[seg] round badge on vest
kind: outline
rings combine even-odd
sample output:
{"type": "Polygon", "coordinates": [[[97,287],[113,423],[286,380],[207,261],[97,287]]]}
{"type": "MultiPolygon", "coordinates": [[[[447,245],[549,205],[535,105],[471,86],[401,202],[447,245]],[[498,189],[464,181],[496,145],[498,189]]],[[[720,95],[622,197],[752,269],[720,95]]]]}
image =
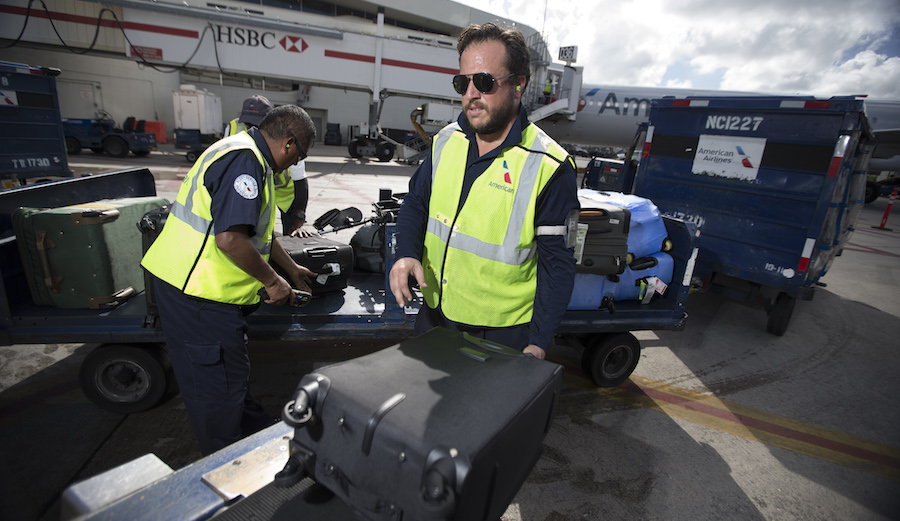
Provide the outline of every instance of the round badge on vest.
{"type": "Polygon", "coordinates": [[[257,182],[255,178],[248,174],[241,174],[234,180],[234,188],[238,194],[247,199],[251,200],[257,198],[259,191],[257,182]]]}

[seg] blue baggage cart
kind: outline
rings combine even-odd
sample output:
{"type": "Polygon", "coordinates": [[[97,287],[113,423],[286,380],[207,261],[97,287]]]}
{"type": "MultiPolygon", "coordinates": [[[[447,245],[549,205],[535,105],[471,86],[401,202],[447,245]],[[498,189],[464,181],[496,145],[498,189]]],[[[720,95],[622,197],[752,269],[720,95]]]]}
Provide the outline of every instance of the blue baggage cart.
{"type": "Polygon", "coordinates": [[[62,128],[55,77],[61,73],[59,69],[0,61],[0,182],[4,189],[26,184],[28,180],[74,176],[67,163],[66,143],[62,128]]]}
{"type": "MultiPolygon", "coordinates": [[[[162,330],[145,291],[112,309],[92,310],[65,309],[36,305],[27,285],[11,217],[21,206],[56,207],[102,199],[156,195],[154,179],[149,170],[141,168],[82,177],[0,192],[0,345],[57,342],[99,343],[82,362],[80,378],[84,394],[99,407],[118,413],[140,412],[154,406],[161,398],[170,380],[162,330]]],[[[568,311],[559,327],[557,342],[582,349],[582,369],[600,386],[615,386],[628,378],[638,362],[641,346],[631,331],[654,329],[683,330],[687,316],[685,306],[696,253],[694,224],[673,218],[665,218],[666,231],[673,243],[674,277],[666,292],[647,302],[618,302],[614,314],[605,309],[568,311]]],[[[399,339],[411,336],[419,302],[400,308],[391,293],[387,274],[392,264],[393,211],[400,206],[393,200],[375,202],[376,216],[385,225],[384,273],[353,272],[345,290],[315,298],[304,308],[263,305],[247,319],[254,339],[315,339],[338,338],[399,339]]]]}
{"type": "Polygon", "coordinates": [[[861,98],[847,97],[820,99],[809,97],[701,97],[684,99],[665,98],[652,101],[647,135],[633,193],[653,200],[663,214],[694,222],[700,230],[699,255],[695,271],[695,289],[714,291],[739,300],[764,306],[768,312],[767,331],[780,336],[786,332],[796,299],[812,299],[815,287],[847,242],[863,205],[866,173],[873,138],[861,98]]]}

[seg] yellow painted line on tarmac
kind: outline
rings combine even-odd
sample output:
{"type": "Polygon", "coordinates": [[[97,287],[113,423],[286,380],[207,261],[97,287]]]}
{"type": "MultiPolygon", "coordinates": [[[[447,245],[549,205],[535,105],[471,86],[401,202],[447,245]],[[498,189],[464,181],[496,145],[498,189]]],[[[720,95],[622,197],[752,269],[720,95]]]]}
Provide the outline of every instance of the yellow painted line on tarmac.
{"type": "Polygon", "coordinates": [[[752,440],[895,480],[900,480],[900,448],[876,442],[831,429],[785,417],[645,378],[632,375],[630,380],[615,388],[596,388],[597,393],[623,402],[664,413],[669,416],[752,440]]]}

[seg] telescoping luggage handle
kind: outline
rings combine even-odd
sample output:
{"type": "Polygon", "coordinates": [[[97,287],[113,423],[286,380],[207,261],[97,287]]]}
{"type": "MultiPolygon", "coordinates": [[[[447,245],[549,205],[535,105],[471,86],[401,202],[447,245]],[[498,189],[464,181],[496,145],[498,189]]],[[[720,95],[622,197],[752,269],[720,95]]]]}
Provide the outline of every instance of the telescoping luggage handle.
{"type": "Polygon", "coordinates": [[[480,362],[487,362],[491,357],[489,353],[503,356],[512,357],[534,357],[529,353],[524,353],[516,350],[504,345],[488,340],[476,337],[464,331],[462,334],[463,339],[481,349],[482,351],[477,350],[467,346],[458,348],[458,352],[464,356],[480,362]]]}

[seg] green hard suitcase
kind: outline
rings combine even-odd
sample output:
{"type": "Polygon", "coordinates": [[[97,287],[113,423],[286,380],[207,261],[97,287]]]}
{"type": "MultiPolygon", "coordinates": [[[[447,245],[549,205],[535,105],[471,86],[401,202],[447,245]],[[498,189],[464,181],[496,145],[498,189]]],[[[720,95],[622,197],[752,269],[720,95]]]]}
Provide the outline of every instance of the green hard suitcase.
{"type": "Polygon", "coordinates": [[[102,309],[116,306],[144,289],[144,274],[140,264],[142,257],[142,235],[137,224],[148,211],[170,204],[164,197],[150,196],[104,200],[57,208],[20,208],[13,216],[13,226],[30,290],[35,304],[74,309],[102,309]]]}

